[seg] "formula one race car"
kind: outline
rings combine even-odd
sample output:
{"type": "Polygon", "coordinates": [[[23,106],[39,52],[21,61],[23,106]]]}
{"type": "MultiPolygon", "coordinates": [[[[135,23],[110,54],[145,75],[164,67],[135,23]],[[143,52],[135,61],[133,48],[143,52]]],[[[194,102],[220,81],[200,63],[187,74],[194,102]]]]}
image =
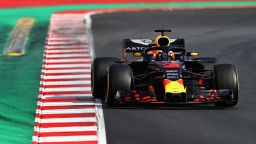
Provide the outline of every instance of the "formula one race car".
{"type": "Polygon", "coordinates": [[[123,44],[122,54],[124,61],[118,58],[106,57],[99,57],[94,59],[92,66],[92,89],[94,97],[104,99],[107,104],[111,106],[119,104],[136,103],[178,104],[188,104],[213,103],[218,107],[230,107],[235,106],[238,102],[239,84],[237,70],[232,64],[217,64],[216,58],[206,57],[195,57],[199,55],[197,52],[186,52],[184,39],[174,39],[170,38],[163,33],[167,32],[171,32],[171,30],[155,30],[155,32],[159,32],[161,33],[154,41],[150,39],[124,39],[123,44]],[[132,59],[128,57],[132,55],[132,59]]]}

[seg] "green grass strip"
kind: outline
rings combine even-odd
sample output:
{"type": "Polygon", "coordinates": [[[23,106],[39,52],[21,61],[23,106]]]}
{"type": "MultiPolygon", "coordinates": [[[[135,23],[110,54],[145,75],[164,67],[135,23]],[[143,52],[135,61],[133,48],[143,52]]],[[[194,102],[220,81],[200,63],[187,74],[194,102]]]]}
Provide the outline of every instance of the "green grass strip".
{"type": "MultiPolygon", "coordinates": [[[[32,142],[33,127],[34,123],[35,113],[36,104],[37,100],[42,62],[44,44],[45,38],[47,34],[48,23],[39,22],[33,27],[28,41],[26,47],[27,52],[24,56],[16,57],[0,56],[0,119],[0,144],[31,144],[32,142]]],[[[6,25],[0,24],[0,31],[1,33],[0,38],[1,44],[8,40],[8,34],[12,29],[12,24],[15,25],[10,20],[10,25],[4,24],[6,25]]],[[[11,17],[7,20],[13,19],[11,17]]]]}

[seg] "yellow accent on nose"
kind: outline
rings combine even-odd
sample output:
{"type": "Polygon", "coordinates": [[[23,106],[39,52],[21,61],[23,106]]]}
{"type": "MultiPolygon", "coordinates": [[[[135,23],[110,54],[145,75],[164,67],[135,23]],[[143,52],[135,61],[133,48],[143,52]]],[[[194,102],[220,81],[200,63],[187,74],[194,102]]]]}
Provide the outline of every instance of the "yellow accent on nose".
{"type": "Polygon", "coordinates": [[[186,93],[186,89],[185,89],[183,84],[182,84],[177,81],[171,81],[166,85],[165,86],[165,93],[186,93]]]}

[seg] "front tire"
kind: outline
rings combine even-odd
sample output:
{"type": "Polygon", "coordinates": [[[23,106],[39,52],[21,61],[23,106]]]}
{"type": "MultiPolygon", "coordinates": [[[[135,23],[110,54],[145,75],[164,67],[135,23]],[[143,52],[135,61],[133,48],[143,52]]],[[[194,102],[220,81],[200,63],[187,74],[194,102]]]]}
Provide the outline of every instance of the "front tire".
{"type": "Polygon", "coordinates": [[[214,70],[215,87],[217,90],[224,89],[229,89],[232,91],[232,95],[231,96],[226,98],[226,101],[223,101],[217,102],[214,104],[218,107],[231,107],[235,106],[238,102],[239,88],[239,83],[237,71],[235,67],[233,65],[229,64],[218,64],[220,65],[215,65],[214,70]]]}
{"type": "Polygon", "coordinates": [[[109,106],[113,106],[115,103],[115,97],[118,90],[124,90],[129,91],[131,90],[132,76],[132,71],[129,65],[125,64],[119,64],[118,63],[111,65],[109,68],[107,76],[107,83],[106,92],[105,101],[109,106]]]}
{"type": "Polygon", "coordinates": [[[95,58],[93,61],[91,72],[91,83],[92,91],[94,98],[104,98],[105,90],[106,90],[107,78],[107,68],[112,64],[116,62],[114,61],[121,61],[117,58],[109,57],[98,57],[100,58],[95,58]]]}

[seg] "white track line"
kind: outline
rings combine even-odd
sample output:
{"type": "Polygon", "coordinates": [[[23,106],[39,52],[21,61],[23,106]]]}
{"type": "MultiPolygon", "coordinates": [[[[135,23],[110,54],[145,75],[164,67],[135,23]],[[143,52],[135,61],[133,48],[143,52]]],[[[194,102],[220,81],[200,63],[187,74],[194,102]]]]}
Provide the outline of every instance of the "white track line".
{"type": "Polygon", "coordinates": [[[43,103],[43,106],[69,106],[84,105],[93,105],[91,106],[96,105],[94,101],[88,101],[86,102],[52,102],[48,103],[48,102],[43,103]]]}
{"type": "Polygon", "coordinates": [[[46,46],[47,49],[56,48],[85,48],[85,50],[88,46],[88,44],[77,44],[73,45],[56,45],[58,46],[54,45],[50,45],[46,46]]]}
{"type": "Polygon", "coordinates": [[[91,87],[73,87],[71,86],[67,88],[46,88],[42,91],[45,92],[59,92],[62,91],[60,92],[74,91],[91,91],[91,87]]]}
{"type": "Polygon", "coordinates": [[[51,54],[53,55],[47,55],[47,58],[54,58],[52,57],[57,58],[67,58],[74,57],[78,57],[91,56],[88,54],[64,54],[60,55],[56,54],[51,54]]]}
{"type": "Polygon", "coordinates": [[[90,50],[86,49],[72,50],[53,50],[49,49],[45,52],[48,54],[59,52],[66,52],[64,53],[73,52],[87,52],[90,50]]]}
{"type": "Polygon", "coordinates": [[[48,41],[47,44],[49,45],[60,44],[67,45],[76,44],[74,45],[79,44],[83,44],[86,42],[82,41],[76,41],[78,40],[74,41],[53,41],[55,42],[48,41]]]}
{"type": "Polygon", "coordinates": [[[73,21],[73,20],[81,20],[81,18],[82,17],[78,16],[77,17],[72,14],[66,14],[62,16],[60,15],[56,16],[54,15],[52,16],[53,20],[51,22],[57,23],[55,22],[60,22],[60,24],[58,24],[58,26],[64,23],[69,23],[73,21]],[[72,21],[68,21],[64,22],[63,19],[66,19],[68,17],[70,17],[68,16],[73,17],[68,20],[72,20],[72,21]]]}
{"type": "MultiPolygon", "coordinates": [[[[83,113],[81,114],[86,113],[94,113],[96,112],[94,108],[85,108],[81,109],[66,109],[50,110],[41,110],[41,113],[44,114],[72,114],[70,113],[75,114],[83,113]]],[[[45,104],[44,106],[46,106],[45,104]]]]}
{"type": "Polygon", "coordinates": [[[41,137],[40,136],[39,143],[46,142],[72,142],[79,141],[77,142],[82,141],[97,141],[98,137],[97,139],[97,136],[89,136],[83,135],[85,136],[55,136],[45,137],[41,137]]]}
{"type": "MultiPolygon", "coordinates": [[[[91,69],[69,69],[65,70],[48,70],[43,72],[47,72],[48,74],[53,73],[69,73],[84,72],[91,72],[91,69]]],[[[45,62],[48,63],[49,61],[52,62],[66,62],[64,60],[62,61],[63,60],[59,61],[53,61],[55,60],[51,61],[49,60],[45,62]]],[[[73,61],[68,61],[71,62],[73,61]]],[[[75,58],[74,60],[76,60],[75,58]]]]}
{"type": "Polygon", "coordinates": [[[44,96],[45,99],[52,99],[61,98],[59,99],[64,98],[75,98],[79,99],[88,98],[93,98],[93,96],[92,95],[84,96],[85,95],[81,96],[81,95],[76,96],[72,96],[66,95],[68,96],[44,96]]]}
{"type": "Polygon", "coordinates": [[[79,122],[97,122],[96,117],[95,118],[91,117],[85,117],[83,118],[53,118],[47,119],[49,118],[45,119],[42,119],[36,118],[35,122],[36,120],[36,122],[40,121],[42,123],[58,123],[58,122],[62,123],[66,123],[79,122]]]}
{"type": "Polygon", "coordinates": [[[79,37],[52,37],[51,40],[61,41],[62,40],[77,40],[81,41],[88,42],[88,38],[87,37],[83,37],[77,36],[79,37]]]}
{"type": "Polygon", "coordinates": [[[46,58],[45,62],[48,63],[61,62],[90,62],[90,59],[53,59],[47,60],[46,58]]]}
{"type": "Polygon", "coordinates": [[[69,132],[84,131],[97,131],[97,126],[80,126],[78,127],[60,127],[44,128],[40,128],[40,132],[69,132]]]}
{"type": "Polygon", "coordinates": [[[90,75],[66,75],[64,76],[44,76],[45,79],[64,79],[77,78],[90,78],[90,75]]]}
{"type": "Polygon", "coordinates": [[[57,85],[69,85],[84,84],[91,84],[91,81],[64,81],[62,82],[46,82],[45,81],[44,86],[57,85]]]}
{"type": "Polygon", "coordinates": [[[73,98],[78,97],[87,97],[85,98],[89,97],[87,98],[93,97],[92,94],[62,94],[60,95],[45,95],[44,98],[68,98],[75,97],[73,98]]]}
{"type": "Polygon", "coordinates": [[[52,64],[48,63],[43,67],[48,68],[65,68],[80,67],[91,67],[91,64],[52,64]]]}

